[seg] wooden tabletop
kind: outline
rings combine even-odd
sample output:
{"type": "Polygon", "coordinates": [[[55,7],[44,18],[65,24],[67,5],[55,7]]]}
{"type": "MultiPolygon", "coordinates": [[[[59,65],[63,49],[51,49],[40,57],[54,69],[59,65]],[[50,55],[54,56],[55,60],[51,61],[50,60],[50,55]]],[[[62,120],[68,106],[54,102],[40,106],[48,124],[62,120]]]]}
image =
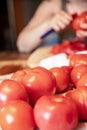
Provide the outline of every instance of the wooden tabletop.
{"type": "Polygon", "coordinates": [[[27,64],[27,60],[29,56],[29,54],[28,53],[24,53],[12,52],[0,52],[0,75],[3,75],[15,72],[16,71],[23,68],[28,67],[27,64]]]}
{"type": "Polygon", "coordinates": [[[29,56],[29,54],[25,53],[13,52],[7,51],[9,52],[0,52],[0,61],[11,60],[20,60],[18,59],[23,60],[25,59],[26,60],[29,56]]]}
{"type": "Polygon", "coordinates": [[[14,64],[18,64],[16,65],[20,64],[24,64],[22,65],[26,64],[26,62],[29,56],[30,55],[26,53],[12,52],[0,52],[0,67],[5,65],[14,64]]]}

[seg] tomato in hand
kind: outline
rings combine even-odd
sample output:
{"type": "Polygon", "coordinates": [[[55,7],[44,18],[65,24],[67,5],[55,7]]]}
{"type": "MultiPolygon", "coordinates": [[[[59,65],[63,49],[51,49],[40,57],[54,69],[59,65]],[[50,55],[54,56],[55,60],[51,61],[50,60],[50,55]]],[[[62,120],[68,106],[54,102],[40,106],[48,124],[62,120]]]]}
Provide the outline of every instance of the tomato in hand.
{"type": "Polygon", "coordinates": [[[35,123],[34,119],[33,110],[31,106],[26,102],[21,100],[15,100],[11,101],[6,104],[1,108],[0,113],[0,129],[3,130],[34,130],[35,126],[36,126],[35,123]]]}
{"type": "Polygon", "coordinates": [[[78,120],[78,114],[75,104],[63,96],[62,95],[58,96],[60,95],[56,95],[54,96],[43,96],[40,98],[39,99],[36,103],[34,107],[34,116],[37,127],[41,130],[66,130],[64,129],[68,130],[72,130],[77,126],[78,120]]]}
{"type": "Polygon", "coordinates": [[[72,26],[75,31],[80,30],[84,30],[81,26],[81,24],[87,24],[87,11],[83,12],[75,18],[73,19],[72,26]]]}
{"type": "Polygon", "coordinates": [[[65,66],[61,67],[54,67],[49,70],[54,74],[54,75],[56,79],[56,85],[57,83],[56,89],[56,93],[60,93],[63,92],[69,87],[70,77],[71,68],[68,66],[65,66]]]}
{"type": "Polygon", "coordinates": [[[32,105],[36,104],[35,103],[41,96],[46,95],[51,95],[55,94],[56,88],[56,80],[53,74],[48,70],[42,67],[34,67],[36,68],[22,70],[23,72],[23,73],[19,71],[19,72],[15,72],[12,77],[12,79],[20,82],[24,85],[29,95],[30,100],[31,104],[32,105]],[[19,73],[19,77],[18,74],[19,73]],[[18,79],[16,78],[18,77],[18,79]],[[17,74],[17,77],[16,76],[17,74]]]}
{"type": "Polygon", "coordinates": [[[5,79],[7,80],[3,80],[0,84],[0,106],[1,108],[4,104],[8,103],[8,101],[16,99],[25,100],[23,101],[29,102],[29,97],[26,90],[23,85],[17,82],[10,79],[5,79]]]}

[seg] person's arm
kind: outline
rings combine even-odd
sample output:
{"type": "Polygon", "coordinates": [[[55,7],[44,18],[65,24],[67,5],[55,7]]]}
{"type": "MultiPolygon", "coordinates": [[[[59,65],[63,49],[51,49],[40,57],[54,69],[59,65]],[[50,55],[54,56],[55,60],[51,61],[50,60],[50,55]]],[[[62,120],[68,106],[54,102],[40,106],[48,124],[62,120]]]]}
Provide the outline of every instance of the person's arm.
{"type": "Polygon", "coordinates": [[[17,46],[19,51],[22,52],[29,52],[36,48],[41,42],[41,38],[40,38],[41,36],[52,28],[56,31],[58,31],[65,28],[65,26],[69,24],[71,20],[72,19],[70,15],[66,14],[66,13],[61,11],[59,14],[59,12],[61,9],[61,0],[58,1],[58,2],[55,0],[51,1],[43,1],[38,8],[35,14],[31,20],[28,24],[19,35],[17,42],[17,46]]]}

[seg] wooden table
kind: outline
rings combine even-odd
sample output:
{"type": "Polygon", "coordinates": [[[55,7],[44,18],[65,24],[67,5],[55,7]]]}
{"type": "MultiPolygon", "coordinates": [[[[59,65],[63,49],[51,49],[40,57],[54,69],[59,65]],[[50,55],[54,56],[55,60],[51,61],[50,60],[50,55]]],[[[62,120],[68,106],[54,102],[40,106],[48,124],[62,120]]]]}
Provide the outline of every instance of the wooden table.
{"type": "Polygon", "coordinates": [[[25,53],[11,52],[0,52],[0,66],[12,64],[20,65],[18,64],[23,65],[21,64],[26,65],[26,62],[29,56],[29,54],[25,53]]]}
{"type": "Polygon", "coordinates": [[[3,75],[15,72],[17,70],[27,67],[27,60],[29,56],[30,55],[25,53],[11,52],[0,52],[0,75],[3,75]]]}

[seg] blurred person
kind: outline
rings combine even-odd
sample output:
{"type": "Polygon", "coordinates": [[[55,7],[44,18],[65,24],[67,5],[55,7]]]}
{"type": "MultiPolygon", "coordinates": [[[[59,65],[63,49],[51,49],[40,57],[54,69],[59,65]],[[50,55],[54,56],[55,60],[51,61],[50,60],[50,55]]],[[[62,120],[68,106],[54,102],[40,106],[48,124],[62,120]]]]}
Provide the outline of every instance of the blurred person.
{"type": "MultiPolygon", "coordinates": [[[[37,9],[33,17],[32,18],[20,33],[17,40],[17,47],[20,53],[21,52],[25,52],[27,53],[32,51],[38,47],[40,46],[56,44],[60,43],[60,40],[67,39],[75,37],[75,32],[73,31],[71,26],[70,25],[70,24],[72,20],[73,19],[72,14],[76,13],[79,14],[82,12],[87,10],[87,0],[43,0],[37,9]],[[52,29],[55,30],[50,34],[44,38],[40,38],[47,32],[50,32],[48,31],[52,29]]],[[[80,32],[77,33],[80,37],[80,34],[78,33],[82,33],[80,29],[80,32]]],[[[84,36],[83,34],[82,36],[84,36]]]]}

